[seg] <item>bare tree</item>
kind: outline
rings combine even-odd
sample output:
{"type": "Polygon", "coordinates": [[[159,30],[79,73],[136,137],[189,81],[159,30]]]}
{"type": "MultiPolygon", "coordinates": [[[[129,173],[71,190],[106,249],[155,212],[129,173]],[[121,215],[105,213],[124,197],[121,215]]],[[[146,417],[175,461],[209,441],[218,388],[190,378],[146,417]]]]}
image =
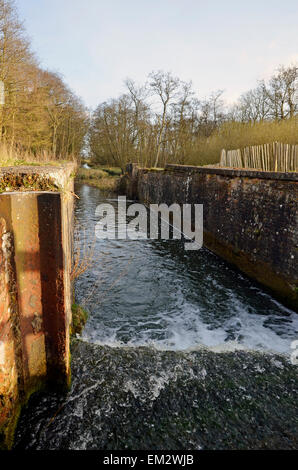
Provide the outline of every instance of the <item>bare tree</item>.
{"type": "Polygon", "coordinates": [[[166,124],[166,120],[168,108],[172,100],[176,97],[181,83],[179,79],[175,77],[169,72],[157,71],[159,72],[153,72],[149,74],[150,81],[149,85],[153,92],[159,96],[162,106],[162,110],[161,119],[158,115],[159,132],[158,130],[156,157],[154,167],[158,166],[160,154],[162,146],[163,136],[165,130],[166,124]]]}
{"type": "Polygon", "coordinates": [[[180,87],[180,91],[177,102],[173,103],[172,107],[174,115],[172,132],[173,136],[173,143],[172,160],[175,161],[178,159],[181,163],[184,163],[185,157],[191,143],[194,130],[193,126],[194,122],[193,117],[198,104],[197,100],[194,97],[194,92],[192,88],[192,82],[181,82],[180,87]]]}
{"type": "Polygon", "coordinates": [[[23,153],[27,152],[34,156],[39,152],[48,151],[53,159],[63,152],[64,159],[73,154],[79,154],[84,145],[84,135],[87,130],[87,116],[83,105],[68,88],[58,75],[41,69],[31,50],[22,22],[18,18],[17,11],[13,0],[0,0],[0,80],[4,83],[5,95],[5,104],[0,106],[0,139],[2,147],[9,150],[10,157],[16,151],[23,153]]]}
{"type": "Polygon", "coordinates": [[[270,102],[269,102],[267,89],[264,81],[261,81],[257,87],[241,95],[239,102],[236,107],[237,114],[237,118],[242,122],[256,122],[268,118],[270,114],[270,102]]]}
{"type": "Polygon", "coordinates": [[[271,107],[271,116],[277,120],[292,117],[297,113],[298,105],[298,98],[297,94],[298,86],[298,66],[294,65],[287,68],[283,67],[280,67],[277,72],[269,81],[267,88],[267,94],[271,107]]]}
{"type": "MultiPolygon", "coordinates": [[[[256,87],[241,96],[237,104],[230,109],[226,108],[223,98],[223,90],[217,90],[204,100],[199,101],[193,91],[191,83],[186,83],[168,73],[160,71],[150,73],[147,85],[139,86],[131,79],[126,79],[127,95],[111,102],[102,104],[94,114],[90,134],[92,154],[97,160],[118,164],[123,168],[128,160],[134,160],[144,166],[164,166],[167,162],[184,163],[214,163],[218,161],[220,150],[226,146],[250,145],[255,142],[267,142],[272,120],[289,119],[288,134],[290,141],[294,140],[297,109],[297,66],[285,69],[281,69],[268,82],[260,81],[256,87]],[[158,97],[158,109],[156,109],[156,100],[152,102],[152,96],[158,97]]],[[[272,140],[276,138],[276,126],[272,140]]]]}
{"type": "Polygon", "coordinates": [[[146,86],[147,85],[139,86],[131,79],[129,78],[125,80],[125,84],[128,90],[129,95],[132,101],[133,106],[134,110],[134,134],[132,139],[136,149],[136,162],[141,163],[139,162],[144,161],[144,152],[146,152],[146,148],[149,137],[148,134],[148,130],[150,133],[150,125],[151,111],[149,106],[146,101],[150,92],[146,86]]]}
{"type": "Polygon", "coordinates": [[[225,119],[224,104],[222,97],[224,90],[219,90],[212,92],[208,99],[203,100],[200,104],[199,132],[206,137],[210,136],[218,127],[225,119]]]}

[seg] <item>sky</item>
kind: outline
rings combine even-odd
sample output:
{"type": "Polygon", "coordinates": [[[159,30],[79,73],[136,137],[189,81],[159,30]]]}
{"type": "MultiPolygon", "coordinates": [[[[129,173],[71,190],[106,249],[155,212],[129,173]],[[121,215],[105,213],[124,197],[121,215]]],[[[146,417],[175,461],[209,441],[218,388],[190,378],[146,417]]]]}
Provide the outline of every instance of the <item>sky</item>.
{"type": "Polygon", "coordinates": [[[61,73],[72,90],[83,99],[87,106],[94,108],[100,103],[116,97],[125,91],[123,81],[129,77],[143,84],[150,72],[160,70],[169,71],[184,81],[192,80],[195,92],[201,98],[208,96],[213,90],[224,89],[227,103],[233,103],[244,92],[254,87],[259,79],[268,78],[279,65],[289,65],[298,62],[298,0],[292,0],[124,0],[15,0],[33,47],[43,67],[61,73]]]}

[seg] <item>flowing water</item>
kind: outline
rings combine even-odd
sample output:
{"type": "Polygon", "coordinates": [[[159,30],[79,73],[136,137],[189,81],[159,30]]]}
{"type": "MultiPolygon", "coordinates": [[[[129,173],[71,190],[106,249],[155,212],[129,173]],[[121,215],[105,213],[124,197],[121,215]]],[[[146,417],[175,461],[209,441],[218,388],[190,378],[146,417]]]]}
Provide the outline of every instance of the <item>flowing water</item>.
{"type": "Polygon", "coordinates": [[[116,200],[106,200],[98,189],[84,185],[77,185],[76,192],[80,198],[76,205],[76,220],[83,251],[85,244],[94,246],[93,264],[76,282],[76,300],[89,310],[89,318],[81,339],[72,340],[72,386],[67,395],[46,392],[32,397],[28,407],[24,409],[16,432],[15,449],[100,449],[105,450],[170,449],[297,449],[297,367],[289,362],[291,340],[297,339],[297,315],[277,302],[257,285],[205,249],[195,252],[186,252],[181,241],[101,240],[94,239],[96,205],[108,201],[116,207],[116,200]]]}
{"type": "Polygon", "coordinates": [[[89,313],[89,319],[83,334],[85,340],[93,343],[111,345],[153,345],[159,348],[175,350],[183,350],[204,345],[214,347],[242,346],[251,349],[259,349],[290,353],[290,344],[298,335],[298,315],[280,304],[253,282],[229,266],[223,261],[205,249],[197,251],[185,251],[183,242],[178,240],[161,241],[151,240],[94,240],[95,226],[99,219],[95,214],[96,206],[106,201],[114,206],[117,213],[117,199],[105,199],[98,189],[85,185],[76,186],[76,192],[80,198],[76,205],[76,222],[80,232],[81,244],[94,242],[93,267],[79,278],[76,284],[76,295],[78,303],[84,305],[89,313]]]}

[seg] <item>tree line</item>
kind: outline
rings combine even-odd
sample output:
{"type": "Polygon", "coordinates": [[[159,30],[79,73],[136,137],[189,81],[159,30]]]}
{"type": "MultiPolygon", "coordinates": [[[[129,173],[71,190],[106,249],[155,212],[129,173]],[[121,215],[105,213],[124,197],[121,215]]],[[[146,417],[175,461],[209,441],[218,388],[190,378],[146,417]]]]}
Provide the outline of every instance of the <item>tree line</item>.
{"type": "Polygon", "coordinates": [[[93,113],[89,133],[89,141],[92,159],[97,163],[118,166],[124,169],[127,161],[133,161],[147,167],[162,167],[167,163],[194,164],[198,165],[219,162],[221,147],[234,148],[277,140],[289,143],[297,143],[298,79],[298,67],[295,65],[287,67],[280,67],[268,81],[260,81],[256,88],[243,94],[235,105],[226,107],[223,97],[223,90],[214,91],[208,98],[200,99],[196,95],[191,82],[184,82],[169,72],[159,71],[150,73],[145,84],[139,87],[131,78],[125,81],[126,92],[118,98],[100,104],[93,113]]]}
{"type": "Polygon", "coordinates": [[[100,164],[120,167],[124,169],[128,161],[133,161],[147,167],[161,167],[168,163],[194,164],[198,165],[218,162],[221,148],[230,149],[277,141],[288,143],[297,143],[298,79],[298,65],[279,68],[269,80],[259,82],[255,88],[242,95],[234,106],[226,107],[223,90],[217,90],[204,99],[198,97],[191,82],[184,82],[169,72],[159,71],[149,73],[146,84],[140,85],[130,78],[125,81],[126,92],[119,97],[100,104],[91,116],[81,100],[71,91],[59,74],[43,69],[33,53],[23,25],[18,16],[14,0],[0,0],[0,160],[21,156],[28,160],[65,159],[76,159],[89,151],[93,161],[100,164]]]}
{"type": "Polygon", "coordinates": [[[87,111],[83,103],[68,87],[59,74],[43,69],[39,64],[31,49],[24,27],[18,16],[14,0],[0,0],[0,123],[0,158],[4,159],[3,154],[12,157],[16,155],[26,155],[30,158],[48,159],[71,159],[79,156],[85,144],[85,138],[89,124],[87,111]]]}

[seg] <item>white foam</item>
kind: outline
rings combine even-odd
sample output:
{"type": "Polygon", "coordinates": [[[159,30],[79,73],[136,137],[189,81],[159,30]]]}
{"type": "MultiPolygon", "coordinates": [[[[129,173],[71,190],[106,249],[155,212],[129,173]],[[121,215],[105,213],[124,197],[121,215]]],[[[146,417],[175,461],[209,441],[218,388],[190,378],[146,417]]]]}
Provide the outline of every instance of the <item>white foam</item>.
{"type": "MultiPolygon", "coordinates": [[[[207,347],[214,351],[257,350],[290,354],[291,350],[290,345],[294,338],[293,333],[298,330],[298,317],[292,312],[291,317],[287,317],[287,323],[284,327],[284,331],[279,334],[269,326],[270,322],[268,316],[255,313],[248,313],[242,303],[234,297],[230,307],[234,309],[234,315],[228,319],[222,319],[220,326],[212,325],[204,322],[202,312],[199,311],[197,306],[187,302],[180,296],[177,300],[175,310],[170,312],[166,310],[159,312],[158,317],[151,318],[138,322],[139,329],[131,333],[131,339],[127,342],[119,341],[118,330],[125,325],[129,329],[133,330],[133,325],[129,325],[128,320],[119,323],[118,327],[108,328],[99,324],[100,332],[96,330],[92,332],[85,330],[83,338],[94,343],[114,347],[135,346],[148,346],[163,350],[192,350],[207,347]],[[234,339],[229,339],[230,331],[233,331],[234,339]],[[149,328],[154,322],[155,328],[149,328]],[[159,334],[160,338],[156,339],[159,334]]],[[[283,330],[282,326],[278,329],[283,330]]]]}

